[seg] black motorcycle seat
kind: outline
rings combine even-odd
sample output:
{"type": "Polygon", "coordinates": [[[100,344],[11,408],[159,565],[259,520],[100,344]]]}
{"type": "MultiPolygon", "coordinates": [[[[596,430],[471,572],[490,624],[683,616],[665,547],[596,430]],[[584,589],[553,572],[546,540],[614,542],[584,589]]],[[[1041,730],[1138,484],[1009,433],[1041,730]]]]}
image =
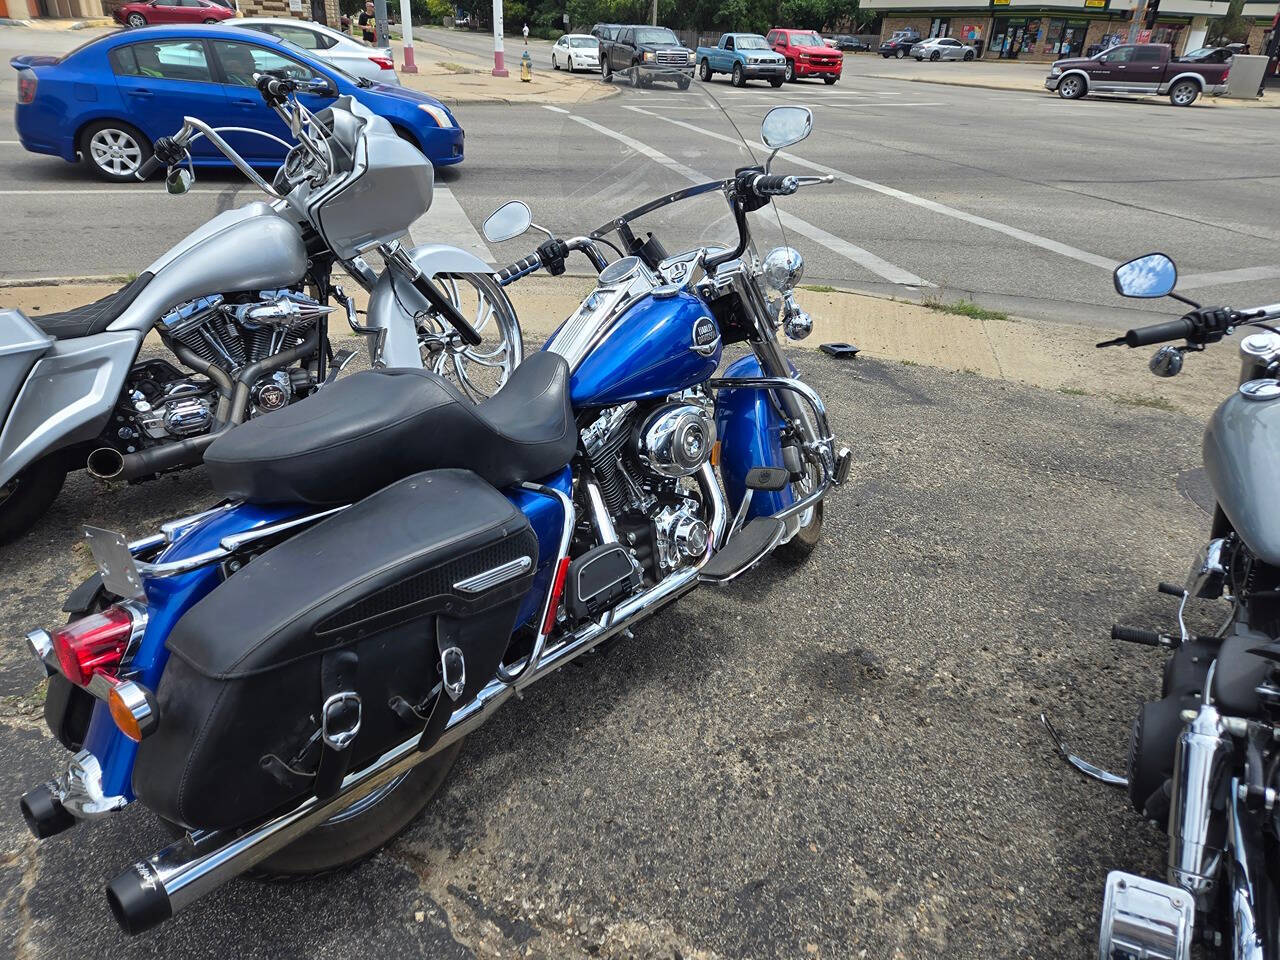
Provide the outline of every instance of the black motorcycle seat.
{"type": "Polygon", "coordinates": [[[576,449],[577,431],[569,397],[569,370],[563,356],[541,351],[526,359],[493,397],[475,405],[439,375],[421,369],[386,369],[365,371],[333,383],[300,402],[234,428],[211,444],[203,456],[214,490],[227,497],[254,502],[299,502],[318,505],[353,502],[419,471],[442,468],[468,468],[498,488],[544,477],[568,464],[576,449]]]}
{"type": "Polygon", "coordinates": [[[84,337],[102,332],[125,312],[154,276],[150,271],[142,274],[115,292],[94,302],[65,311],[28,318],[33,324],[57,340],[63,340],[84,337]]]}

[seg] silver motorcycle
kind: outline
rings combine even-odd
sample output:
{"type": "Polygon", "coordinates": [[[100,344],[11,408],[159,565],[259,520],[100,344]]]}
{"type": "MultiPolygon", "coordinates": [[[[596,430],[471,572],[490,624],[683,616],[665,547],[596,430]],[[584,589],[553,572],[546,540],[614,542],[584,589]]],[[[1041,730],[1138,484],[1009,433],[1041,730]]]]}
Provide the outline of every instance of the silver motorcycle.
{"type": "Polygon", "coordinates": [[[1133,725],[1127,775],[1110,774],[1060,749],[1071,763],[1095,779],[1126,788],[1135,810],[1168,831],[1167,883],[1113,870],[1106,880],[1098,955],[1105,960],[1189,960],[1194,943],[1211,955],[1244,960],[1280,959],[1280,747],[1280,514],[1275,507],[1276,482],[1280,474],[1280,333],[1269,325],[1280,319],[1280,303],[1242,310],[1223,307],[1205,308],[1176,293],[1177,266],[1164,254],[1152,254],[1119,266],[1114,274],[1117,292],[1131,298],[1171,297],[1192,307],[1182,318],[1136,329],[1097,345],[1138,347],[1166,343],[1151,358],[1150,369],[1160,377],[1177,375],[1187,354],[1200,351],[1244,326],[1256,329],[1240,340],[1242,363],[1238,389],[1214,412],[1203,439],[1204,464],[1216,498],[1210,541],[1193,563],[1185,585],[1161,583],[1158,590],[1179,599],[1176,633],[1114,626],[1112,638],[1173,651],[1164,666],[1161,699],[1143,704],[1133,725]],[[1189,633],[1184,616],[1188,600],[1224,600],[1227,606],[1221,627],[1207,636],[1189,633]]]}
{"type": "MultiPolygon", "coordinates": [[[[258,90],[289,126],[295,143],[270,184],[205,123],[189,116],[176,136],[158,140],[155,154],[136,174],[143,181],[165,164],[170,193],[185,193],[194,181],[188,147],[205,136],[269,197],[220,214],[179,242],[123,288],[102,300],[62,313],[29,318],[16,309],[0,310],[0,543],[31,528],[56,497],[69,471],[83,468],[97,478],[137,481],[198,464],[211,441],[245,420],[277,410],[320,389],[353,360],[355,350],[333,351],[328,338],[328,316],[339,311],[352,330],[366,338],[372,366],[432,367],[476,401],[495,392],[519,362],[523,347],[516,315],[489,265],[466,251],[437,243],[405,249],[398,240],[431,205],[434,173],[431,163],[384,120],[347,96],[314,115],[298,102],[296,92],[333,93],[312,83],[275,74],[258,76],[258,90]],[[339,268],[371,294],[366,318],[360,323],[354,301],[333,278],[339,268]],[[144,339],[153,328],[184,370],[162,357],[139,357],[144,339]],[[375,252],[383,267],[376,269],[364,259],[375,252]]],[[[224,131],[270,134],[242,128],[220,128],[224,131]]]]}

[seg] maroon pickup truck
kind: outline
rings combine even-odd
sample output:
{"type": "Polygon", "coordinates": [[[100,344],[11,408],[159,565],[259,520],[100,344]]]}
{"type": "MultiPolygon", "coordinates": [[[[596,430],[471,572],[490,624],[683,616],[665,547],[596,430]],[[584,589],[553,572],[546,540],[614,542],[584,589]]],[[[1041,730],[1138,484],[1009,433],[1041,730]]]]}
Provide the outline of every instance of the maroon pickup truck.
{"type": "Polygon", "coordinates": [[[1066,99],[1075,99],[1090,93],[1168,95],[1174,106],[1190,106],[1201,94],[1217,96],[1226,92],[1230,64],[1178,59],[1171,56],[1171,47],[1165,44],[1117,45],[1093,57],[1066,59],[1053,62],[1045,87],[1066,99]]]}

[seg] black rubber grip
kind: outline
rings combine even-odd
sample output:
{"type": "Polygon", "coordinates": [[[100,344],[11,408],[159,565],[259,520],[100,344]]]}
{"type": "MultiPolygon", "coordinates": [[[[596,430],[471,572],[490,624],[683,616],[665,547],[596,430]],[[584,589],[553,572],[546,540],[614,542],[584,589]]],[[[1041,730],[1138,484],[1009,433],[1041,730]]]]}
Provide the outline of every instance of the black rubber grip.
{"type": "Polygon", "coordinates": [[[287,97],[296,87],[295,83],[291,80],[268,74],[264,74],[257,80],[257,87],[267,104],[282,103],[287,97]]]}
{"type": "Polygon", "coordinates": [[[135,173],[135,177],[140,181],[146,181],[163,165],[161,160],[154,154],[147,159],[135,173]]]}
{"type": "Polygon", "coordinates": [[[1111,639],[1155,647],[1166,646],[1160,634],[1154,631],[1145,630],[1116,624],[1111,629],[1111,639]]]}
{"type": "Polygon", "coordinates": [[[798,189],[799,184],[795,177],[780,175],[760,175],[754,179],[752,186],[755,193],[760,196],[783,195],[790,195],[798,189]]]}
{"type": "Polygon", "coordinates": [[[504,282],[531,272],[538,269],[543,265],[538,253],[534,253],[501,269],[498,274],[500,282],[504,282]]]}
{"type": "Polygon", "coordinates": [[[1185,317],[1179,319],[1128,330],[1124,337],[1125,344],[1132,348],[1185,339],[1196,331],[1192,321],[1185,317]]]}
{"type": "Polygon", "coordinates": [[[1161,593],[1180,598],[1184,595],[1184,588],[1179,585],[1163,581],[1158,584],[1157,590],[1161,593]]]}

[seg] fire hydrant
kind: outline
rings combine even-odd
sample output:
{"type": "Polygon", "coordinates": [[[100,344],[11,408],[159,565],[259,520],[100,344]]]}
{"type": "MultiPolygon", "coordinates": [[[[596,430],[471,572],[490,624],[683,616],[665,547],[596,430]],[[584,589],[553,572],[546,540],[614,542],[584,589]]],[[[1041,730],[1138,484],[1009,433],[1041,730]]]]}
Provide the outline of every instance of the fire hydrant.
{"type": "Polygon", "coordinates": [[[521,58],[520,65],[520,78],[522,82],[530,82],[532,78],[532,62],[528,50],[525,50],[521,58]]]}

